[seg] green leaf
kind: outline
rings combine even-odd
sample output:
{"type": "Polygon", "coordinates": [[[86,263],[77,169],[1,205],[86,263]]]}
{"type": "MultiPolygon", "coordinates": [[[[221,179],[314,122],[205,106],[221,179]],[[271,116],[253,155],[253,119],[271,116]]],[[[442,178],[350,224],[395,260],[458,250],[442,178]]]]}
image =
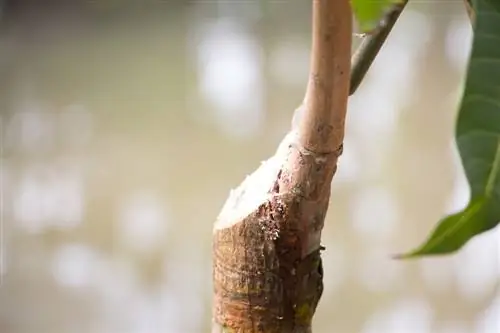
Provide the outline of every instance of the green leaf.
{"type": "Polygon", "coordinates": [[[456,141],[471,191],[471,200],[465,209],[442,220],[425,243],[414,251],[398,256],[400,258],[410,258],[423,256],[448,254],[457,251],[475,236],[495,227],[500,222],[500,0],[477,0],[473,2],[476,15],[474,37],[464,93],[462,100],[456,127],[456,141]]]}
{"type": "Polygon", "coordinates": [[[388,11],[396,4],[402,3],[404,0],[351,0],[351,3],[354,14],[362,32],[365,33],[370,32],[376,29],[383,18],[388,11]]]}

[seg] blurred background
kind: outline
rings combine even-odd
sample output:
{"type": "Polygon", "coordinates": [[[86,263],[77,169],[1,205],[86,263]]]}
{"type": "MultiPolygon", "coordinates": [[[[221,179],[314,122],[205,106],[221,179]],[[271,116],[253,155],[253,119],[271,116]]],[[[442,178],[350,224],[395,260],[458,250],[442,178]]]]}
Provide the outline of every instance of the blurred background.
{"type": "MultiPolygon", "coordinates": [[[[273,0],[148,1],[119,0],[29,1],[2,0],[0,10],[0,213],[0,333],[208,333],[211,316],[211,228],[229,192],[274,152],[289,127],[292,116],[304,95],[309,64],[311,1],[273,0]]],[[[414,261],[394,261],[391,255],[419,246],[442,216],[460,209],[468,202],[468,189],[453,141],[453,130],[470,47],[471,27],[461,1],[417,1],[411,1],[357,93],[350,98],[344,151],[334,183],[324,234],[325,291],[314,321],[314,333],[496,333],[500,331],[500,230],[496,229],[475,239],[454,256],[414,261]]]]}

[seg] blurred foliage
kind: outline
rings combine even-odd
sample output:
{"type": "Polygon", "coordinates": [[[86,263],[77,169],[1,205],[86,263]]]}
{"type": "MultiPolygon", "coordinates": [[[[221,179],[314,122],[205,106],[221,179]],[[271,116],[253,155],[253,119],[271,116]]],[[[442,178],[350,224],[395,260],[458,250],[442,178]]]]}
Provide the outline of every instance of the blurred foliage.
{"type": "Polygon", "coordinates": [[[479,234],[494,228],[500,220],[500,92],[498,88],[500,83],[500,45],[496,43],[500,38],[500,0],[477,0],[473,3],[476,14],[472,51],[469,63],[466,83],[456,127],[456,140],[471,192],[471,200],[465,209],[442,220],[425,243],[420,248],[402,257],[413,257],[451,253],[458,250],[472,238],[479,234]]]}

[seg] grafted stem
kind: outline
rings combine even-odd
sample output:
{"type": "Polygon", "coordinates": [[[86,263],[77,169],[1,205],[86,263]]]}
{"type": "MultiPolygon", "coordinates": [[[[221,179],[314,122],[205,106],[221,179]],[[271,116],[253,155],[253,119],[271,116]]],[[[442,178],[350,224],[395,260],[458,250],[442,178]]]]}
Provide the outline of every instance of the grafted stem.
{"type": "Polygon", "coordinates": [[[335,172],[344,134],[344,125],[349,87],[352,16],[349,0],[313,0],[313,37],[311,73],[304,103],[304,113],[299,121],[298,128],[291,131],[282,142],[275,155],[266,161],[230,194],[214,226],[213,245],[213,275],[214,289],[213,312],[213,333],[233,332],[244,333],[310,333],[312,319],[323,290],[323,273],[320,252],[321,235],[330,195],[330,184],[335,172]]]}

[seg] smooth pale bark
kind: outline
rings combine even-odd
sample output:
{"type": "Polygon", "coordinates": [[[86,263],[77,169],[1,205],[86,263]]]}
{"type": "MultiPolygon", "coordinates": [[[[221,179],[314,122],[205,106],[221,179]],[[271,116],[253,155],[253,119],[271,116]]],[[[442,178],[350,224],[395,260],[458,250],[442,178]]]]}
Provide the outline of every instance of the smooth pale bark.
{"type": "Polygon", "coordinates": [[[303,105],[297,110],[295,120],[296,125],[281,143],[275,155],[265,162],[236,189],[231,193],[214,226],[213,243],[213,276],[214,288],[212,333],[230,332],[249,333],[294,333],[311,332],[311,322],[323,290],[323,273],[320,255],[320,240],[330,194],[330,186],[342,149],[345,117],[349,87],[352,26],[352,15],[349,0],[313,0],[313,35],[310,79],[303,105]]]}

